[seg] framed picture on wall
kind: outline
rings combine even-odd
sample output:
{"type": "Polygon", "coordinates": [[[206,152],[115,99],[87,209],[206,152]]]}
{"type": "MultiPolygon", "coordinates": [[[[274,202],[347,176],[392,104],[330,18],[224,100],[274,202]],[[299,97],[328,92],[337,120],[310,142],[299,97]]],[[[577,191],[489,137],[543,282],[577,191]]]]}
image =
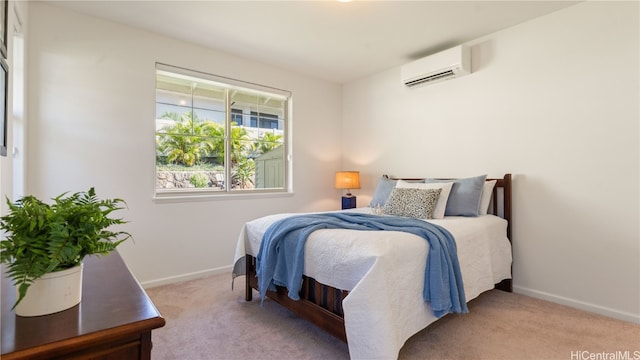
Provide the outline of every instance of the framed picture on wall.
{"type": "Polygon", "coordinates": [[[7,22],[8,14],[7,16],[8,10],[8,0],[0,0],[0,52],[5,60],[7,57],[7,36],[8,30],[7,32],[8,20],[7,22]]]}
{"type": "Polygon", "coordinates": [[[7,156],[7,128],[8,124],[7,119],[7,112],[8,68],[6,61],[0,57],[0,69],[1,67],[0,76],[0,156],[7,156]]]}

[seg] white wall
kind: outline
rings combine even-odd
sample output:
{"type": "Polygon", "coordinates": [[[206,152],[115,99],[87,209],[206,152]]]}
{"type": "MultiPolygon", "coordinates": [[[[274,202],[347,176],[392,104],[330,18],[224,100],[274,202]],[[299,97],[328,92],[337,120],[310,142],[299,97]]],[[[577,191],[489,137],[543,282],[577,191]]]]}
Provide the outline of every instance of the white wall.
{"type": "Polygon", "coordinates": [[[226,269],[231,265],[241,225],[248,220],[276,212],[338,209],[340,192],[333,188],[333,175],[341,163],[340,124],[341,94],[339,85],[291,73],[287,71],[117,24],[100,20],[41,3],[30,2],[28,110],[29,114],[27,192],[47,199],[66,191],[80,191],[95,186],[99,196],[124,198],[130,209],[118,214],[131,222],[124,228],[134,234],[135,242],[122,244],[119,250],[139,281],[150,285],[205,272],[226,269]],[[152,200],[154,181],[155,61],[289,90],[293,92],[293,175],[294,195],[265,198],[179,202],[156,202],[152,200]]]}
{"type": "Polygon", "coordinates": [[[345,85],[343,99],[343,144],[345,167],[362,170],[364,188],[359,191],[359,201],[368,201],[379,176],[384,173],[400,176],[469,176],[486,173],[495,178],[509,172],[514,174],[513,224],[514,258],[514,284],[517,291],[640,323],[639,156],[639,10],[637,2],[590,2],[583,3],[472,42],[473,73],[468,76],[420,88],[407,89],[400,83],[400,68],[395,68],[345,85]]]}

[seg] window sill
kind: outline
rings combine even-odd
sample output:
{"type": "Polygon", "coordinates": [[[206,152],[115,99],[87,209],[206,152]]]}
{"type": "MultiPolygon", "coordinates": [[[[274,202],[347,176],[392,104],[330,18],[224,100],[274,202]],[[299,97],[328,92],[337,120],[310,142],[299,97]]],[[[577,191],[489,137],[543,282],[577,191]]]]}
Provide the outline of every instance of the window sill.
{"type": "Polygon", "coordinates": [[[186,191],[178,193],[156,193],[153,198],[153,202],[158,203],[176,203],[202,201],[220,201],[254,199],[290,197],[294,195],[293,191],[283,191],[279,192],[260,192],[258,191],[230,193],[226,192],[210,192],[186,191]]]}

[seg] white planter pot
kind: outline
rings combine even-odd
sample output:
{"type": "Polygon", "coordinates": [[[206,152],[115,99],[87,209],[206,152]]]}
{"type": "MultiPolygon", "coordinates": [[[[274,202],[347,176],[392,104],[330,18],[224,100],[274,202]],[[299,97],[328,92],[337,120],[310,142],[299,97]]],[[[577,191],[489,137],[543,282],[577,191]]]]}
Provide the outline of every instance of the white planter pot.
{"type": "MultiPolygon", "coordinates": [[[[82,293],[82,276],[83,264],[72,268],[46,274],[42,277],[36,280],[28,289],[26,295],[16,307],[16,314],[20,316],[38,316],[50,314],[62,311],[70,308],[76,305],[81,301],[82,293]]],[[[16,287],[16,298],[18,296],[16,287]]]]}

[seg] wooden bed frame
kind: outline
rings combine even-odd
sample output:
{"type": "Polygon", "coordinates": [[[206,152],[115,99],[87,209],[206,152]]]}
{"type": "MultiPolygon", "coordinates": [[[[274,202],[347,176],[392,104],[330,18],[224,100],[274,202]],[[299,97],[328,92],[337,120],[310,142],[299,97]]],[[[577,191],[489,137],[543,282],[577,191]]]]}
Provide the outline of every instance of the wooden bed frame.
{"type": "MultiPolygon", "coordinates": [[[[303,282],[299,301],[294,301],[288,297],[286,288],[277,286],[277,291],[267,291],[267,296],[301,317],[347,343],[342,306],[342,300],[350,293],[345,290],[341,290],[322,284],[307,276],[303,276],[303,282]]],[[[507,237],[512,243],[511,228],[511,195],[512,191],[511,174],[507,174],[501,179],[486,179],[497,181],[493,191],[489,212],[503,218],[508,221],[507,230],[507,237]]],[[[256,260],[253,256],[246,254],[246,272],[245,299],[250,302],[253,297],[253,289],[258,290],[258,279],[256,273],[256,260]]],[[[512,292],[512,279],[506,279],[495,285],[495,289],[512,292]]],[[[420,179],[405,179],[401,180],[422,180],[420,179]]]]}

